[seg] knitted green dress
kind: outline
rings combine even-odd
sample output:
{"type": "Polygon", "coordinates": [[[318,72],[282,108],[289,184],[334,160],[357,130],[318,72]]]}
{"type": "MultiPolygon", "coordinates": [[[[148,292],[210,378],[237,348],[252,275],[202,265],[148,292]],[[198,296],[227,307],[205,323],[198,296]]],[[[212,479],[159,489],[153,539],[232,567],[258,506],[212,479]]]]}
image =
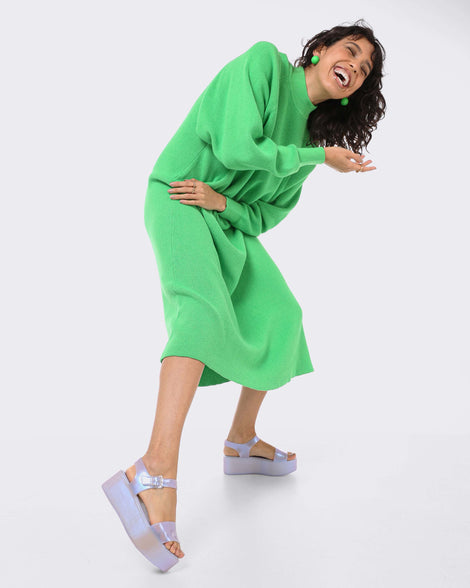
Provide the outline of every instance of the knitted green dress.
{"type": "Polygon", "coordinates": [[[295,66],[270,42],[260,41],[224,66],[199,97],[176,132],[158,158],[150,175],[144,204],[144,222],[155,256],[159,273],[165,321],[168,338],[159,362],[167,356],[183,356],[197,359],[206,364],[198,386],[207,386],[231,381],[262,391],[280,387],[296,376],[314,371],[304,333],[301,308],[278,268],[257,237],[283,220],[299,200],[303,183],[316,165],[325,161],[324,148],[308,146],[307,118],[316,107],[310,100],[307,91],[304,68],[295,66]],[[226,208],[222,213],[170,199],[169,183],[192,178],[202,181],[227,198],[226,208]]]}

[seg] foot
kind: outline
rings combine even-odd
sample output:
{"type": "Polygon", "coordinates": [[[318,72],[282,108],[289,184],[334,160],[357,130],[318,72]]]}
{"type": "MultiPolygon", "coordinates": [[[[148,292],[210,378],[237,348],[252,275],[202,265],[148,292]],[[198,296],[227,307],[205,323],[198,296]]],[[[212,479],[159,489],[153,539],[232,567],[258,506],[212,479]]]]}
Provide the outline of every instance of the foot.
{"type": "MultiPolygon", "coordinates": [[[[139,493],[139,496],[142,500],[148,512],[150,524],[165,521],[176,521],[176,503],[177,505],[176,488],[166,487],[160,488],[149,488],[139,493]]],[[[143,456],[144,465],[151,476],[162,475],[166,478],[175,478],[175,476],[170,474],[163,469],[158,467],[152,467],[143,456]]],[[[181,558],[186,554],[181,550],[179,542],[174,541],[169,541],[164,544],[166,548],[179,558],[181,558]]],[[[125,471],[127,477],[130,483],[135,478],[136,472],[135,464],[125,471]]]]}
{"type": "MultiPolygon", "coordinates": [[[[266,458],[272,460],[274,459],[275,451],[276,448],[260,439],[260,440],[251,447],[249,454],[250,457],[256,456],[266,458]]],[[[228,441],[241,444],[249,441],[254,437],[255,433],[254,433],[249,436],[229,435],[227,438],[228,441]]],[[[224,455],[231,456],[239,456],[238,450],[224,446],[224,455]]],[[[296,458],[296,453],[288,452],[287,460],[291,460],[296,458]]]]}

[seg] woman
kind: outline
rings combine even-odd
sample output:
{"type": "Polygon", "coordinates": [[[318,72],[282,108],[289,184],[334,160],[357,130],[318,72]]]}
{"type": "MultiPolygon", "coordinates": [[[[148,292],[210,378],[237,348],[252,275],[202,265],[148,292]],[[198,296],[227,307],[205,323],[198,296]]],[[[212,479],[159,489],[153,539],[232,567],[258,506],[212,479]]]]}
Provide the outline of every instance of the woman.
{"type": "Polygon", "coordinates": [[[257,237],[280,222],[298,202],[304,180],[322,162],[340,172],[365,172],[374,170],[358,151],[369,143],[373,129],[385,113],[385,101],[380,91],[385,52],[370,28],[357,23],[351,26],[339,26],[323,31],[308,41],[294,66],[271,42],[260,41],[222,68],[195,103],[182,124],[159,157],[150,176],[144,210],[145,225],[153,247],[160,276],[165,320],[169,338],[161,356],[160,384],[154,425],[147,452],[124,472],[118,472],[102,486],[137,549],[164,572],[184,557],[176,532],[176,482],[179,448],[183,424],[197,387],[232,381],[242,384],[241,394],[224,449],[224,472],[228,474],[256,473],[281,476],[296,470],[296,455],[279,450],[255,436],[255,420],[267,390],[282,386],[296,376],[314,371],[302,326],[302,310],[274,262],[257,237]]]}

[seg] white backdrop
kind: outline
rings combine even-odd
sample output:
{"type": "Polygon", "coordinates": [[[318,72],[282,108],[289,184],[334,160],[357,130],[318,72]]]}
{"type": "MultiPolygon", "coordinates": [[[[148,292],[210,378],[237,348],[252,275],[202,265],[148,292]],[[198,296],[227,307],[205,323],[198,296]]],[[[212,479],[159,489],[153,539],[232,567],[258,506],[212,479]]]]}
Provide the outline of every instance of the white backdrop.
{"type": "MultiPolygon", "coordinates": [[[[186,558],[163,580],[179,586],[194,578],[220,585],[219,566],[236,564],[229,581],[284,583],[294,573],[298,587],[308,578],[320,586],[417,586],[467,586],[470,573],[467,554],[454,550],[469,538],[468,490],[470,385],[469,203],[467,182],[469,7],[463,0],[405,2],[343,1],[331,3],[266,1],[94,2],[15,2],[4,8],[2,23],[2,188],[0,222],[2,269],[2,412],[3,473],[6,487],[4,536],[11,548],[8,586],[23,586],[34,579],[50,586],[73,570],[68,586],[107,581],[124,586],[138,573],[141,586],[154,581],[146,562],[133,548],[102,494],[100,484],[117,470],[126,468],[145,452],[153,423],[161,352],[167,340],[157,267],[142,218],[147,179],[159,154],[203,90],[224,64],[260,40],[271,41],[294,62],[306,40],[322,30],[364,18],[387,50],[383,90],[388,109],[366,153],[378,170],[363,174],[342,174],[320,164],[306,181],[299,204],[281,224],[260,237],[303,307],[305,330],[315,371],[268,393],[258,419],[257,432],[265,441],[298,454],[297,486],[308,505],[320,481],[315,477],[300,483],[302,463],[318,473],[317,458],[331,464],[331,446],[342,455],[336,480],[321,480],[333,514],[339,512],[334,495],[359,471],[371,475],[370,464],[388,480],[392,466],[407,476],[394,481],[400,486],[428,459],[430,481],[440,458],[440,497],[468,510],[450,513],[439,500],[443,539],[407,560],[401,532],[376,560],[373,577],[365,555],[381,535],[380,526],[354,549],[343,527],[335,528],[323,510],[325,533],[331,532],[331,554],[308,533],[323,521],[306,518],[305,509],[286,521],[293,529],[265,537],[265,527],[256,530],[256,549],[237,554],[236,547],[249,542],[254,528],[190,528],[189,489],[198,484],[193,509],[213,502],[214,485],[222,483],[222,450],[241,387],[233,382],[198,389],[183,431],[179,472],[188,489],[178,494],[178,523],[186,558]],[[333,574],[330,555],[335,555],[344,576],[333,574]],[[234,544],[227,550],[218,538],[223,531],[234,544]],[[405,569],[390,571],[402,552],[405,569]],[[311,569],[311,547],[322,556],[311,569]],[[36,539],[25,542],[25,527],[36,539]]],[[[402,534],[423,531],[425,513],[402,534]]],[[[293,507],[289,492],[272,499],[283,505],[293,507]]],[[[422,504],[423,493],[416,491],[416,506],[422,504]]]]}

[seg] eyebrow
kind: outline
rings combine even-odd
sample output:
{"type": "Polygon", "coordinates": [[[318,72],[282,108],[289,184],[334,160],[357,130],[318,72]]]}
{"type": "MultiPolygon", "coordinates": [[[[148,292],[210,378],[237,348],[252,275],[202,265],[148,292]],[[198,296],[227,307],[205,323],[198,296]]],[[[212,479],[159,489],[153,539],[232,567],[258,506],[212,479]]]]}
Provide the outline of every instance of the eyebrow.
{"type": "MultiPolygon", "coordinates": [[[[352,44],[358,49],[359,53],[362,53],[362,51],[359,45],[353,41],[347,41],[347,43],[351,43],[352,44]]],[[[368,74],[370,74],[371,69],[372,71],[372,67],[370,63],[370,62],[367,61],[366,64],[367,66],[368,64],[369,68],[368,74]]]]}

